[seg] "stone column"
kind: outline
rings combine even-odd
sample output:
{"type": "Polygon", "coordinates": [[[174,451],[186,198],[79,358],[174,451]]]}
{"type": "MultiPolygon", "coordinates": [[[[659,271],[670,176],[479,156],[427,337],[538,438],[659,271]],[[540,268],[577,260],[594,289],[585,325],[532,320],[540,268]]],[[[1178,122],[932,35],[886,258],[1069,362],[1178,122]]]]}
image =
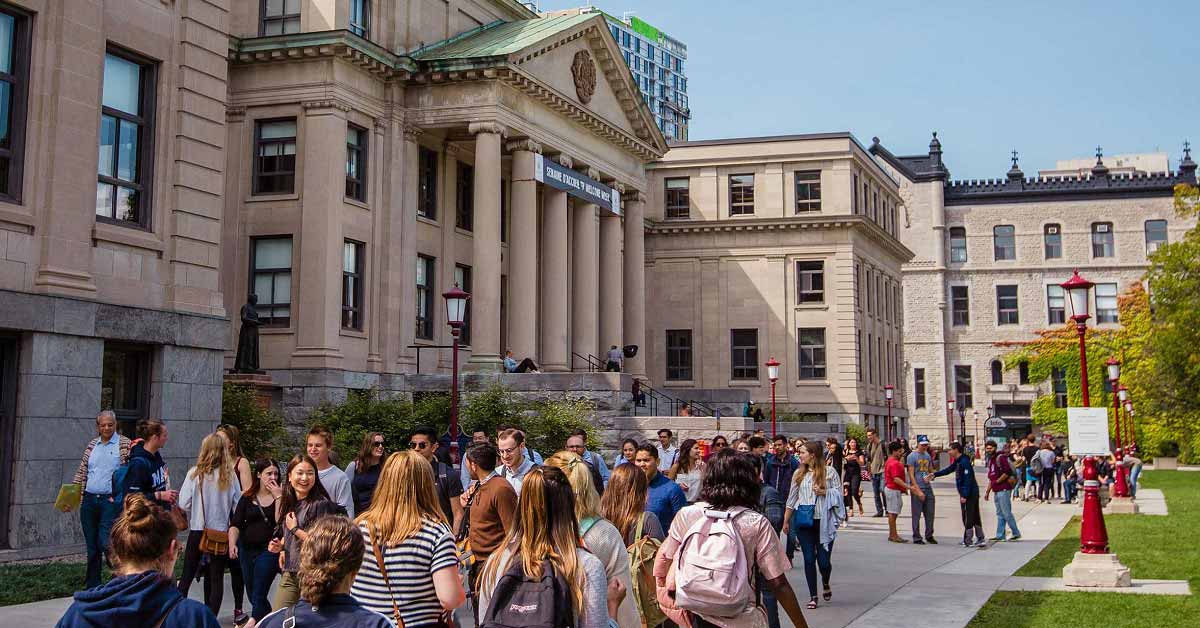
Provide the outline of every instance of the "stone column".
{"type": "Polygon", "coordinates": [[[475,149],[473,200],[474,216],[473,225],[472,352],[469,362],[469,369],[479,371],[498,371],[502,368],[500,339],[501,245],[501,217],[500,206],[501,184],[501,143],[505,128],[494,122],[477,122],[469,124],[469,132],[476,138],[475,149]]]}
{"type": "Polygon", "coordinates": [[[541,153],[541,146],[529,139],[509,143],[507,147],[512,153],[511,215],[508,293],[508,348],[512,349],[516,358],[531,357],[540,365],[537,349],[538,300],[537,249],[537,207],[536,154],[541,153]]]}
{"type": "MultiPolygon", "coordinates": [[[[606,354],[610,346],[615,345],[619,348],[626,344],[623,332],[623,290],[622,225],[621,216],[613,214],[605,210],[600,210],[599,257],[600,265],[603,269],[599,274],[599,352],[606,354]]],[[[605,355],[599,355],[603,361],[605,355]]]]}
{"type": "Polygon", "coordinates": [[[339,366],[343,356],[340,350],[342,252],[343,248],[341,223],[344,186],[344,171],[340,164],[330,164],[329,148],[345,143],[347,106],[331,101],[302,102],[305,113],[301,142],[304,173],[301,197],[301,222],[298,246],[294,246],[294,264],[300,268],[293,282],[292,299],[292,316],[297,319],[296,347],[292,355],[291,366],[295,368],[315,368],[339,366]]]}
{"type": "MultiPolygon", "coordinates": [[[[399,332],[398,362],[415,367],[416,358],[415,350],[407,348],[415,343],[416,286],[416,221],[419,181],[419,137],[422,130],[413,125],[406,123],[401,126],[402,138],[393,154],[393,164],[399,162],[400,173],[395,173],[397,166],[393,165],[391,197],[392,204],[403,208],[393,216],[389,230],[399,227],[400,257],[397,264],[396,282],[398,286],[399,332]]],[[[434,286],[434,292],[440,297],[439,286],[434,286]]]]}
{"type": "MultiPolygon", "coordinates": [[[[597,348],[598,328],[598,226],[597,205],[577,200],[573,214],[572,253],[572,309],[571,324],[572,352],[582,357],[571,356],[571,370],[587,370],[587,364],[582,360],[590,355],[599,357],[597,348]]],[[[598,178],[598,173],[590,168],[588,174],[593,179],[598,178]]]]}
{"type": "Polygon", "coordinates": [[[645,329],[645,267],[644,218],[645,196],[640,192],[636,192],[624,203],[624,246],[623,269],[624,273],[623,288],[623,312],[624,316],[623,335],[626,344],[633,344],[639,346],[638,355],[626,361],[626,371],[636,376],[644,376],[646,372],[645,365],[646,352],[650,349],[646,346],[645,329]]]}
{"type": "MultiPolygon", "coordinates": [[[[540,322],[540,367],[547,372],[562,372],[570,370],[570,356],[567,333],[569,321],[568,312],[569,299],[568,266],[568,206],[567,193],[547,186],[542,186],[543,206],[541,232],[542,260],[539,268],[541,317],[540,322]]],[[[565,160],[569,168],[569,160],[560,158],[560,164],[565,160]]]]}

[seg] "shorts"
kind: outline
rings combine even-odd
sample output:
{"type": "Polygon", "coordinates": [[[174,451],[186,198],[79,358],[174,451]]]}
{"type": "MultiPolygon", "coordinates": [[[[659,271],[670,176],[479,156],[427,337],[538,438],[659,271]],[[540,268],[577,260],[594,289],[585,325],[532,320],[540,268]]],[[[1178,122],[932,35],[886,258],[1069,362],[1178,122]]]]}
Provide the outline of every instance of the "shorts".
{"type": "Polygon", "coordinates": [[[894,489],[885,488],[884,493],[885,511],[891,515],[901,515],[903,501],[901,491],[894,489]]]}

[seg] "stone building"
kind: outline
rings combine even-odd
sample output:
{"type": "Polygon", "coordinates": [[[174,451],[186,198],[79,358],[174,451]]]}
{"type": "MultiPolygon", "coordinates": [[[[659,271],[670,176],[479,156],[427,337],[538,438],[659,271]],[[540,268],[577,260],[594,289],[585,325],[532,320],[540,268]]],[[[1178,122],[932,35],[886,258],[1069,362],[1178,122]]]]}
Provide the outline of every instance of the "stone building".
{"type": "MultiPolygon", "coordinates": [[[[647,322],[647,374],[653,385],[681,397],[702,389],[746,389],[759,404],[769,404],[771,387],[764,364],[772,357],[782,364],[775,397],[783,412],[802,415],[807,420],[886,426],[885,384],[904,388],[901,268],[913,255],[898,239],[901,199],[896,181],[849,132],[819,134],[672,143],[670,153],[652,165],[646,242],[647,322]]],[[[908,406],[899,394],[892,413],[902,431],[908,406]]]]}
{"type": "MultiPolygon", "coordinates": [[[[1141,281],[1148,264],[1146,256],[1162,243],[1176,240],[1194,224],[1177,217],[1173,208],[1173,186],[1180,183],[1196,184],[1196,165],[1186,150],[1177,171],[1111,173],[1099,151],[1086,175],[1025,177],[1015,155],[1005,178],[981,181],[952,180],[936,133],[926,154],[896,157],[876,139],[870,149],[880,165],[899,180],[903,211],[899,237],[916,256],[903,266],[906,393],[912,409],[911,434],[924,433],[939,441],[962,437],[964,422],[968,441],[985,436],[984,422],[991,413],[1007,424],[986,435],[1002,439],[1020,437],[1032,430],[1030,405],[1038,395],[1057,394],[1066,405],[1066,380],[1031,381],[1024,366],[1006,369],[1001,362],[1005,350],[996,342],[1032,340],[1036,330],[1063,324],[1071,314],[1060,285],[1076,269],[1094,283],[1091,324],[1102,328],[1119,325],[1116,297],[1132,283],[1141,281]],[[947,411],[947,400],[955,402],[953,414],[947,411]]],[[[1140,159],[1130,164],[1165,164],[1165,160],[1140,159]]],[[[1075,168],[1071,162],[1060,162],[1059,170],[1075,168]]]]}
{"type": "Polygon", "coordinates": [[[48,548],[82,543],[78,515],[65,515],[52,508],[60,483],[71,481],[101,408],[115,408],[121,433],[131,434],[139,417],[167,417],[171,439],[164,452],[178,479],[194,458],[199,440],[220,418],[222,356],[229,340],[225,304],[218,280],[225,163],[226,52],[228,48],[229,0],[180,0],[172,2],[4,0],[0,10],[0,226],[0,550],[5,558],[33,557],[48,548]]]}
{"type": "MultiPolygon", "coordinates": [[[[428,0],[408,3],[310,0],[280,3],[235,2],[229,71],[228,150],[221,281],[227,311],[237,311],[249,292],[258,295],[263,367],[279,387],[288,418],[298,419],[323,400],[340,401],[353,389],[414,392],[417,374],[448,373],[451,357],[442,293],[456,283],[471,293],[463,353],[468,371],[498,372],[505,349],[532,359],[546,372],[584,371],[612,345],[642,345],[645,166],[668,149],[601,14],[566,15],[542,18],[515,0],[428,0]]],[[[641,372],[641,356],[627,364],[630,372],[641,372]]]]}

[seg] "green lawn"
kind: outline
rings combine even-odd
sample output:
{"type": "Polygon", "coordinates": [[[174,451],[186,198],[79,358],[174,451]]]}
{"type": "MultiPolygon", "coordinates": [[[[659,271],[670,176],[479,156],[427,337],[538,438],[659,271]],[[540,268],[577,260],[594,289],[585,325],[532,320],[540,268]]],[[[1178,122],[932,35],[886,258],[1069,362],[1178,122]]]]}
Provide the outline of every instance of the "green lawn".
{"type": "MultiPolygon", "coordinates": [[[[1200,626],[1200,563],[1200,547],[1194,540],[1200,528],[1200,474],[1180,471],[1148,471],[1141,475],[1141,487],[1162,489],[1168,501],[1169,516],[1113,515],[1105,517],[1111,548],[1137,579],[1162,579],[1189,580],[1193,593],[1190,597],[1074,592],[996,592],[971,622],[967,628],[1060,628],[1064,626],[1200,626]]],[[[1061,577],[1063,567],[1069,563],[1079,546],[1079,520],[1076,516],[1042,552],[1015,573],[1021,576],[1061,577]]]]}
{"type": "MultiPolygon", "coordinates": [[[[83,584],[86,572],[86,565],[82,562],[47,562],[4,565],[0,565],[0,607],[72,596],[83,584]]],[[[107,567],[102,567],[101,582],[106,582],[112,577],[107,567]]],[[[182,570],[182,557],[175,565],[175,578],[179,577],[182,570]]]]}

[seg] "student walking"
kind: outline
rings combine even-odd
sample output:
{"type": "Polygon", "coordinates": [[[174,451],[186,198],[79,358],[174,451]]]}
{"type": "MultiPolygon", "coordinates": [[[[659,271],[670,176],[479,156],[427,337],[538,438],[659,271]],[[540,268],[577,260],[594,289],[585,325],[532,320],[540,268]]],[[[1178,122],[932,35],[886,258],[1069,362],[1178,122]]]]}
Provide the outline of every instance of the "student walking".
{"type": "Polygon", "coordinates": [[[223,576],[229,554],[228,532],[230,525],[229,515],[236,505],[241,493],[240,482],[235,477],[225,438],[215,433],[203,438],[196,464],[188,472],[179,493],[179,508],[188,515],[189,529],[184,556],[182,575],[178,584],[179,591],[185,596],[200,569],[202,556],[208,560],[206,575],[210,585],[206,589],[206,604],[214,615],[219,615],[224,591],[223,576]]]}
{"type": "Polygon", "coordinates": [[[871,480],[876,512],[873,517],[882,517],[884,513],[884,479],[883,475],[885,462],[888,457],[875,428],[867,429],[868,441],[866,456],[866,461],[871,480]]]}
{"type": "Polygon", "coordinates": [[[1004,541],[1006,534],[1006,524],[1012,533],[1011,541],[1017,541],[1021,536],[1015,518],[1012,513],[1011,501],[1013,488],[1017,485],[1016,473],[1005,454],[999,451],[996,442],[990,440],[985,443],[985,453],[987,460],[989,485],[985,492],[984,498],[986,502],[994,492],[995,496],[995,508],[997,519],[997,532],[992,541],[1004,541]]]}
{"type": "Polygon", "coordinates": [[[331,514],[346,514],[343,508],[332,501],[320,481],[316,462],[306,454],[298,454],[292,458],[287,467],[288,477],[282,496],[277,502],[276,519],[279,523],[272,542],[268,547],[269,551],[278,553],[281,576],[274,604],[276,608],[289,607],[297,603],[300,595],[300,550],[309,536],[306,527],[321,516],[331,514]]]}
{"type": "MultiPolygon", "coordinates": [[[[498,454],[495,447],[488,442],[474,444],[466,453],[465,464],[473,481],[460,499],[464,510],[462,526],[456,531],[456,540],[462,550],[470,553],[470,561],[466,576],[467,595],[472,601],[472,617],[477,623],[479,610],[476,598],[479,584],[479,576],[488,558],[499,549],[512,527],[517,505],[517,495],[510,484],[495,472],[498,462],[498,454]]],[[[460,560],[467,557],[460,555],[460,560]]]]}
{"type": "Polygon", "coordinates": [[[635,458],[635,465],[645,473],[648,480],[648,494],[647,509],[655,514],[664,527],[669,527],[676,513],[687,505],[686,496],[679,486],[659,471],[658,451],[656,447],[648,445],[643,445],[638,448],[635,458]]]}
{"type": "Polygon", "coordinates": [[[384,464],[371,508],[358,516],[356,521],[365,541],[365,560],[351,587],[351,595],[367,608],[393,618],[398,626],[435,626],[466,600],[458,569],[458,563],[453,534],[437,496],[433,468],[417,451],[392,453],[384,464]]]}
{"type": "Polygon", "coordinates": [[[676,462],[667,473],[667,477],[676,483],[683,490],[688,503],[696,501],[700,491],[705,464],[702,458],[702,450],[698,442],[694,439],[687,439],[681,444],[676,462]]]}
{"type": "Polygon", "coordinates": [[[823,584],[823,597],[826,602],[832,600],[831,579],[832,568],[831,555],[837,529],[846,518],[841,479],[833,466],[826,464],[820,444],[815,441],[806,444],[800,451],[800,466],[796,473],[787,499],[784,520],[784,533],[794,535],[803,554],[805,572],[810,598],[808,609],[814,609],[818,607],[817,586],[817,574],[819,570],[823,584]]]}
{"type": "Polygon", "coordinates": [[[251,604],[251,617],[258,622],[272,611],[268,597],[270,587],[279,571],[279,556],[269,551],[268,547],[277,527],[276,514],[276,503],[282,497],[283,489],[279,481],[279,469],[271,459],[257,459],[254,465],[254,475],[250,485],[243,493],[234,509],[229,535],[231,556],[236,557],[242,564],[251,604]]]}
{"type": "Polygon", "coordinates": [[[858,446],[857,439],[849,438],[846,443],[846,448],[844,454],[842,479],[844,492],[844,504],[846,508],[848,519],[852,514],[854,504],[857,500],[860,518],[864,515],[862,503],[862,493],[861,484],[865,458],[858,446]]]}
{"type": "Polygon", "coordinates": [[[910,498],[913,543],[918,545],[927,543],[937,544],[933,529],[936,500],[928,479],[931,473],[935,470],[929,450],[929,440],[925,435],[917,436],[917,449],[908,454],[906,464],[908,484],[918,487],[920,491],[914,491],[910,498]],[[922,540],[921,525],[922,515],[925,523],[924,541],[922,540]]]}
{"type": "Polygon", "coordinates": [[[368,509],[377,484],[386,452],[385,436],[379,432],[368,432],[365,436],[355,459],[347,465],[345,472],[350,480],[351,493],[355,512],[362,513],[368,509]]]}
{"type": "Polygon", "coordinates": [[[964,454],[962,443],[954,442],[950,445],[949,454],[952,464],[932,474],[935,478],[954,473],[956,487],[959,497],[964,533],[962,546],[969,547],[987,548],[987,542],[983,531],[979,505],[979,490],[970,457],[964,454]]]}
{"type": "Polygon", "coordinates": [[[101,586],[75,593],[74,600],[57,624],[57,628],[221,628],[215,616],[203,603],[188,599],[171,583],[171,578],[179,549],[176,524],[169,513],[141,492],[127,494],[123,506],[123,511],[113,524],[110,537],[111,557],[114,564],[113,579],[101,586]]]}
{"type": "Polygon", "coordinates": [[[108,549],[110,530],[121,509],[121,504],[114,501],[114,489],[121,488],[112,486],[113,474],[121,466],[126,464],[130,459],[131,442],[129,438],[116,434],[116,417],[112,411],[103,411],[96,418],[97,438],[92,439],[84,450],[73,482],[81,488],[80,519],[85,541],[87,556],[84,588],[89,589],[99,585],[103,559],[108,549]]]}
{"type": "Polygon", "coordinates": [[[609,489],[601,499],[600,506],[600,515],[613,524],[621,534],[627,547],[639,539],[634,534],[640,521],[643,536],[662,541],[665,536],[665,532],[657,516],[646,508],[648,492],[648,481],[645,474],[634,465],[624,465],[613,469],[610,479],[609,489]]]}

